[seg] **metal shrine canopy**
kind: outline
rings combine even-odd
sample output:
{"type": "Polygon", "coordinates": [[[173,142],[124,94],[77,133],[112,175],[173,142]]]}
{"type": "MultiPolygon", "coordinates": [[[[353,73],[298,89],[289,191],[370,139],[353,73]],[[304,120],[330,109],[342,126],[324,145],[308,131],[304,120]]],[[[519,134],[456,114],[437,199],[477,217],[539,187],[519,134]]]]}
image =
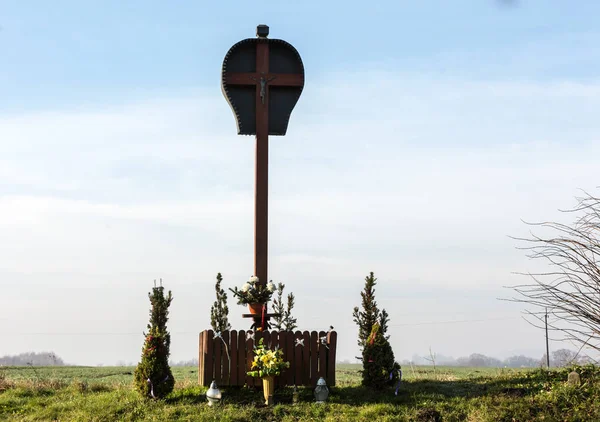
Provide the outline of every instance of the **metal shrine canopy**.
{"type": "Polygon", "coordinates": [[[239,135],[285,135],[291,113],[301,94],[304,84],[304,67],[298,51],[288,42],[278,39],[268,39],[269,27],[260,24],[257,28],[257,37],[242,40],[231,47],[224,59],[222,69],[222,90],[235,116],[239,135]]]}

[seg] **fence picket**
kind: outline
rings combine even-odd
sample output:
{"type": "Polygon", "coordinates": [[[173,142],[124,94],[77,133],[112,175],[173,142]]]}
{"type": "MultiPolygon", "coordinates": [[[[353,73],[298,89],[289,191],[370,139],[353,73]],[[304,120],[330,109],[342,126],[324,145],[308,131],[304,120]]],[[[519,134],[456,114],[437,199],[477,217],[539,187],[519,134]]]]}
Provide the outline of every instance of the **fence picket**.
{"type": "Polygon", "coordinates": [[[295,383],[294,379],[295,373],[294,369],[295,361],[295,349],[294,334],[291,330],[286,333],[286,338],[285,347],[287,355],[287,359],[290,363],[290,368],[288,368],[286,380],[285,385],[294,385],[295,383]]]}
{"type": "Polygon", "coordinates": [[[310,364],[310,341],[311,337],[309,331],[304,331],[303,336],[304,344],[302,348],[303,356],[303,366],[301,370],[302,376],[302,385],[309,386],[311,385],[310,364]]]}
{"type": "Polygon", "coordinates": [[[222,348],[222,373],[221,382],[226,385],[230,385],[229,377],[230,367],[231,362],[230,361],[230,351],[229,353],[230,346],[229,331],[224,331],[222,334],[223,343],[222,348]]]}
{"type": "Polygon", "coordinates": [[[204,366],[204,385],[209,386],[213,378],[214,371],[213,346],[213,334],[214,334],[212,330],[207,330],[204,345],[204,351],[205,349],[204,357],[205,361],[204,366]]]}
{"type": "Polygon", "coordinates": [[[294,383],[299,386],[304,384],[302,371],[303,367],[303,355],[304,347],[297,342],[303,341],[303,333],[299,331],[296,331],[294,336],[295,340],[294,349],[294,356],[295,372],[294,370],[295,379],[294,383]]]}
{"type": "Polygon", "coordinates": [[[237,385],[238,369],[237,370],[238,355],[238,351],[237,353],[238,348],[237,343],[238,339],[238,335],[236,330],[232,330],[230,333],[230,347],[229,351],[230,355],[230,368],[229,375],[230,373],[229,385],[237,385]]]}
{"type": "MultiPolygon", "coordinates": [[[[246,372],[250,370],[253,357],[254,338],[248,334],[246,342],[246,347],[245,370],[246,372]]],[[[245,383],[249,386],[254,386],[254,379],[248,375],[246,373],[244,377],[245,383]]]]}
{"type": "Polygon", "coordinates": [[[336,356],[337,338],[337,334],[334,330],[327,333],[327,342],[329,347],[327,359],[327,384],[331,386],[335,386],[335,362],[336,356]]]}
{"type": "Polygon", "coordinates": [[[244,330],[240,330],[238,334],[238,346],[239,350],[234,353],[238,354],[238,369],[237,384],[234,385],[244,385],[246,381],[246,359],[247,361],[246,352],[247,345],[246,342],[246,333],[244,330]]]}
{"type": "Polygon", "coordinates": [[[317,332],[313,331],[310,337],[310,383],[312,387],[316,386],[318,369],[318,336],[317,332]]]}
{"type": "Polygon", "coordinates": [[[199,385],[204,385],[204,365],[206,361],[204,357],[204,339],[206,332],[204,331],[199,334],[199,351],[198,360],[199,364],[198,373],[198,381],[199,385]]]}
{"type": "Polygon", "coordinates": [[[318,358],[317,377],[317,381],[321,377],[326,377],[326,370],[327,348],[326,343],[324,343],[326,340],[326,332],[320,331],[318,334],[318,358]]]}

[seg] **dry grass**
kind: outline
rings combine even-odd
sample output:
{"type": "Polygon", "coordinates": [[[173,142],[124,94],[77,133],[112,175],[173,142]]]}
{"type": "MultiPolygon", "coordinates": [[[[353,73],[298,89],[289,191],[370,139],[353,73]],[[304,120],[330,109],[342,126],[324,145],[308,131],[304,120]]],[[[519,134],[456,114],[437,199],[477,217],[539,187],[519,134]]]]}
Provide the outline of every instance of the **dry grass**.
{"type": "Polygon", "coordinates": [[[2,392],[8,389],[13,387],[13,382],[8,380],[7,378],[5,369],[2,367],[0,367],[0,392],[2,392]]]}

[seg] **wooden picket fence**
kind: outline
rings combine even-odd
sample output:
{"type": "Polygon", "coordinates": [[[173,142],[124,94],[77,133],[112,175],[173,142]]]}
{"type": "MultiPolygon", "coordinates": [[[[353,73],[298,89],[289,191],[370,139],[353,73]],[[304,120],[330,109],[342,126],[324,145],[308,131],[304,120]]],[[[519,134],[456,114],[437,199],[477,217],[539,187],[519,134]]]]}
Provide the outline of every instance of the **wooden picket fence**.
{"type": "Polygon", "coordinates": [[[284,370],[280,376],[276,377],[276,385],[281,386],[285,385],[310,386],[314,387],[320,377],[324,377],[329,386],[335,385],[335,368],[337,335],[335,331],[326,332],[274,331],[256,332],[252,338],[252,331],[236,330],[222,332],[217,338],[212,330],[204,330],[199,337],[199,384],[208,387],[213,379],[220,386],[258,386],[262,385],[261,379],[247,376],[246,372],[250,370],[251,363],[254,357],[253,348],[260,338],[264,339],[265,346],[271,349],[278,347],[283,351],[284,360],[290,362],[290,368],[284,370]]]}

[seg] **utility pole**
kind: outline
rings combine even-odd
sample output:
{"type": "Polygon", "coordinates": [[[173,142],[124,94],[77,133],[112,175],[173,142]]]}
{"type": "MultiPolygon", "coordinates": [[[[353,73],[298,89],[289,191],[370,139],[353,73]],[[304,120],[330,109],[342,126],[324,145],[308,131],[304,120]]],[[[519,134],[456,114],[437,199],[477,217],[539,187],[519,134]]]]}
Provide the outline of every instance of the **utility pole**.
{"type": "Polygon", "coordinates": [[[548,329],[548,314],[547,309],[546,307],[545,316],[545,324],[546,344],[546,355],[547,367],[549,370],[550,366],[549,348],[548,329]]]}

